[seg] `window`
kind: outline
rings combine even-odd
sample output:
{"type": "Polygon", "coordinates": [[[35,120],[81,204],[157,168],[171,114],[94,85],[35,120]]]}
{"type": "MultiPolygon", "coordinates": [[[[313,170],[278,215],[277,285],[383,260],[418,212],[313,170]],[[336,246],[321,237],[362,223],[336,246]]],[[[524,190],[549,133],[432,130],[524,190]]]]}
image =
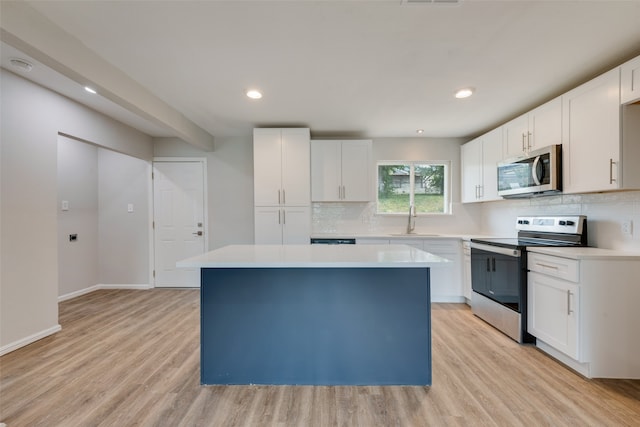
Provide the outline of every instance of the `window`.
{"type": "Polygon", "coordinates": [[[441,214],[450,213],[449,194],[449,162],[441,162],[422,161],[418,162],[379,162],[377,170],[378,179],[377,204],[377,214],[408,214],[411,205],[415,206],[415,214],[441,214]]]}

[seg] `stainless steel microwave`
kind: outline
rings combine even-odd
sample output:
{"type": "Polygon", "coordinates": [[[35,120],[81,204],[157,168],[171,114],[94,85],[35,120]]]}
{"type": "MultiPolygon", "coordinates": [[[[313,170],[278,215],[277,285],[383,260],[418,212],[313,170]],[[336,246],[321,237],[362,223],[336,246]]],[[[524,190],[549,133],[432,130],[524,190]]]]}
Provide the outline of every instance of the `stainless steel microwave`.
{"type": "Polygon", "coordinates": [[[521,197],[558,193],[562,191],[562,146],[557,144],[533,151],[526,156],[513,159],[499,163],[497,167],[498,195],[506,198],[521,197]]]}

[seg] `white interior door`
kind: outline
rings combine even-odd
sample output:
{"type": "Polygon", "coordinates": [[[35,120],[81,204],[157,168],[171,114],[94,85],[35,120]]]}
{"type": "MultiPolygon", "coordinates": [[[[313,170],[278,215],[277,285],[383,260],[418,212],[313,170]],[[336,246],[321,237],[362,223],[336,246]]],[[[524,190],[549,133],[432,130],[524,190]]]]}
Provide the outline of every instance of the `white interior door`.
{"type": "Polygon", "coordinates": [[[200,269],[178,269],[175,265],[177,261],[204,253],[205,249],[204,196],[204,163],[199,161],[154,161],[154,217],[155,287],[200,287],[200,269]]]}

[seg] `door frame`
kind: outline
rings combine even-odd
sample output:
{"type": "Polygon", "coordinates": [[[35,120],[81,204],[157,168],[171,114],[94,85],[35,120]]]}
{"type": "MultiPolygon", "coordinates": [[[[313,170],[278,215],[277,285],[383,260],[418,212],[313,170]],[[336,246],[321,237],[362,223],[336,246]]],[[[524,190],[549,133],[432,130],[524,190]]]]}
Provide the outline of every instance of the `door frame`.
{"type": "Polygon", "coordinates": [[[155,228],[154,230],[155,214],[154,207],[155,203],[154,196],[154,184],[153,175],[155,168],[155,163],[201,163],[203,170],[203,231],[205,236],[204,243],[204,253],[209,250],[209,236],[208,232],[209,228],[208,203],[208,185],[207,162],[206,157],[153,157],[151,164],[151,169],[149,185],[150,195],[149,201],[150,205],[149,213],[150,217],[149,223],[151,230],[149,243],[150,251],[150,269],[149,274],[151,287],[156,288],[155,271],[155,228]]]}

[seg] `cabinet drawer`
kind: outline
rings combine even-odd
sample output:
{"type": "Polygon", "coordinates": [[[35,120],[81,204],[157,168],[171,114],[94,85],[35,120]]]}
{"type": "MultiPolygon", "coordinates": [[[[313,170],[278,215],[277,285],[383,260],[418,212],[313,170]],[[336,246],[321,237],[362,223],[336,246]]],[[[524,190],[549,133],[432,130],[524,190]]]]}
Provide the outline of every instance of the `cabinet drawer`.
{"type": "Polygon", "coordinates": [[[551,276],[574,282],[579,282],[579,261],[565,258],[541,254],[535,253],[529,253],[527,264],[529,271],[537,272],[551,276]]]}

